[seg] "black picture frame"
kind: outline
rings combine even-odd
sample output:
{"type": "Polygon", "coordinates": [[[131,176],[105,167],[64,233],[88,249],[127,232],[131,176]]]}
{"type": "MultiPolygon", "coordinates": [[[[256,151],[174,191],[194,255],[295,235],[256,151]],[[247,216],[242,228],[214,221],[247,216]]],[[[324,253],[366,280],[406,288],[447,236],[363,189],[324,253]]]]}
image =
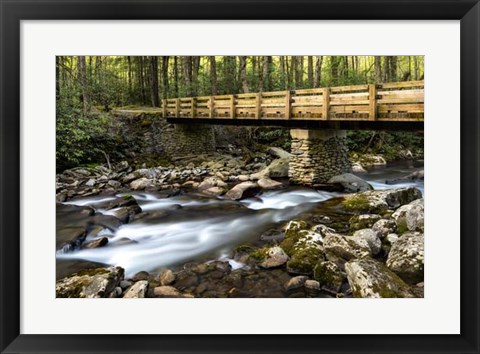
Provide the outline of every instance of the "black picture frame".
{"type": "Polygon", "coordinates": [[[99,1],[77,0],[0,0],[1,22],[1,87],[0,154],[1,158],[0,177],[0,249],[1,253],[0,276],[0,314],[1,318],[0,347],[2,353],[229,353],[474,353],[479,353],[479,211],[479,120],[480,6],[476,0],[241,0],[149,0],[99,1]],[[239,19],[295,19],[299,20],[320,19],[390,20],[405,19],[440,20],[461,20],[461,335],[198,335],[20,335],[20,150],[20,21],[33,20],[47,20],[210,19],[234,20],[239,19]]]}

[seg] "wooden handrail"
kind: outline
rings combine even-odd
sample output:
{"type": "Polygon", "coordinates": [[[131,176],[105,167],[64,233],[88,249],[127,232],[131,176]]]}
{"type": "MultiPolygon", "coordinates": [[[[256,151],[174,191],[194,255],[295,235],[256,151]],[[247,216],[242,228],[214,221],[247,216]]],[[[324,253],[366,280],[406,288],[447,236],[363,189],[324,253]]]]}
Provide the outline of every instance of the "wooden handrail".
{"type": "Polygon", "coordinates": [[[192,118],[249,119],[308,119],[331,120],[380,120],[407,121],[424,119],[424,81],[398,82],[369,84],[282,91],[265,92],[162,99],[162,117],[173,118],[192,118]]]}

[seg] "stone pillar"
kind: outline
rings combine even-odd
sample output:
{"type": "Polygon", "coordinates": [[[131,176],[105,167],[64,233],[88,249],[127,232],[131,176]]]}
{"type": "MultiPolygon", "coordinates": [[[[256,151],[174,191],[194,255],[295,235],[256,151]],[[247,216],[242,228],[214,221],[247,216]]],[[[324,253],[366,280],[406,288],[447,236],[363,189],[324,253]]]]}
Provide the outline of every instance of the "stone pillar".
{"type": "Polygon", "coordinates": [[[191,155],[195,155],[214,152],[216,147],[214,129],[214,127],[210,125],[189,123],[190,124],[173,124],[171,128],[162,135],[164,148],[167,154],[172,157],[178,157],[191,155]]]}
{"type": "Polygon", "coordinates": [[[292,139],[291,151],[292,155],[290,159],[289,168],[289,177],[291,182],[295,184],[310,185],[321,183],[325,183],[333,176],[351,171],[351,164],[348,157],[348,149],[346,143],[346,130],[323,130],[291,129],[290,132],[292,139]]]}

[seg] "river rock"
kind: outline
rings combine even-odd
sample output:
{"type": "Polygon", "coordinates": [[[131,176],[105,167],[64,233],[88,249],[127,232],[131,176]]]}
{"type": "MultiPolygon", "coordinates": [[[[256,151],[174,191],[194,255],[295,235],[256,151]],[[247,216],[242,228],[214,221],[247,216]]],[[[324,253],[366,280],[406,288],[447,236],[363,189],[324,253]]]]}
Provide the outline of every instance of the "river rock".
{"type": "Polygon", "coordinates": [[[100,268],[84,270],[56,282],[56,298],[97,298],[108,297],[111,292],[119,285],[124,276],[124,269],[120,267],[112,267],[108,268],[100,268]]]}
{"type": "Polygon", "coordinates": [[[89,249],[102,247],[107,245],[109,240],[108,239],[107,237],[102,237],[97,239],[96,239],[87,243],[82,246],[82,248],[89,249]]]}
{"type": "Polygon", "coordinates": [[[396,230],[396,225],[395,221],[386,219],[379,219],[372,227],[372,228],[382,240],[384,238],[388,235],[395,232],[396,230]]]}
{"type": "Polygon", "coordinates": [[[133,220],[134,216],[142,211],[142,209],[137,205],[131,205],[133,206],[121,207],[116,209],[110,210],[109,214],[117,218],[124,223],[127,223],[133,220]]]}
{"type": "Polygon", "coordinates": [[[352,290],[354,297],[367,298],[395,298],[414,297],[413,293],[405,282],[382,263],[371,259],[357,259],[345,264],[345,269],[347,274],[347,278],[352,290]]]}
{"type": "Polygon", "coordinates": [[[265,169],[261,171],[251,175],[252,180],[256,180],[260,179],[264,177],[277,178],[288,177],[289,159],[281,158],[282,159],[277,159],[271,162],[265,169]]]}
{"type": "Polygon", "coordinates": [[[158,286],[160,287],[155,287],[153,293],[155,297],[162,298],[193,298],[193,296],[189,294],[183,294],[178,290],[175,288],[171,286],[158,286]]]}
{"type": "Polygon", "coordinates": [[[340,291],[344,277],[341,271],[336,264],[330,261],[321,261],[315,266],[314,271],[314,278],[320,283],[320,287],[332,293],[337,293],[340,291]]]}
{"type": "Polygon", "coordinates": [[[97,204],[96,207],[99,208],[108,210],[115,209],[123,207],[138,205],[134,197],[128,194],[126,194],[113,200],[106,201],[105,203],[97,204]]]}
{"type": "Polygon", "coordinates": [[[392,217],[395,221],[397,227],[400,232],[405,230],[414,231],[423,231],[424,227],[424,203],[423,199],[418,199],[406,205],[404,205],[397,209],[392,215],[392,217]]]}
{"type": "Polygon", "coordinates": [[[394,209],[418,199],[422,198],[422,194],[419,189],[412,187],[405,187],[407,188],[402,188],[386,190],[376,190],[357,193],[345,196],[345,198],[342,204],[346,209],[354,211],[366,211],[372,213],[382,213],[390,209],[394,209]]]}
{"type": "Polygon", "coordinates": [[[399,236],[395,233],[391,233],[387,235],[385,239],[388,240],[386,241],[392,245],[398,240],[399,236]]]}
{"type": "Polygon", "coordinates": [[[211,188],[203,189],[202,192],[203,193],[210,196],[214,196],[214,197],[222,195],[225,191],[224,188],[220,187],[209,187],[211,188]]]}
{"type": "Polygon", "coordinates": [[[228,199],[234,200],[238,200],[246,198],[251,197],[257,194],[259,190],[258,187],[257,183],[253,182],[243,182],[239,184],[238,184],[228,191],[224,196],[228,199]]]}
{"type": "Polygon", "coordinates": [[[367,172],[363,166],[358,162],[354,162],[356,163],[352,163],[352,172],[355,173],[365,173],[367,172]]]}
{"type": "Polygon", "coordinates": [[[423,233],[415,232],[407,232],[400,236],[396,242],[394,242],[392,246],[386,262],[387,267],[396,273],[403,279],[411,283],[423,281],[424,273],[424,237],[423,233]]]}
{"type": "Polygon", "coordinates": [[[199,190],[205,190],[209,189],[213,187],[218,187],[223,188],[227,186],[227,185],[222,179],[217,176],[218,177],[208,177],[203,180],[198,187],[199,190]]]}
{"type": "Polygon", "coordinates": [[[358,230],[366,228],[371,228],[377,221],[381,219],[381,216],[377,214],[363,214],[359,215],[354,215],[349,221],[351,230],[358,230]]]}
{"type": "Polygon", "coordinates": [[[287,291],[289,291],[303,287],[308,278],[307,276],[297,276],[292,278],[285,283],[284,288],[287,291]]]}
{"type": "Polygon", "coordinates": [[[388,184],[394,184],[399,183],[416,181],[420,180],[424,180],[424,170],[420,170],[412,173],[406,176],[401,177],[393,179],[386,180],[385,183],[388,184]]]}
{"type": "Polygon", "coordinates": [[[330,233],[324,238],[323,245],[327,258],[328,259],[335,258],[330,256],[330,254],[339,257],[344,260],[348,261],[352,259],[363,258],[368,257],[372,255],[372,251],[369,245],[365,240],[361,238],[330,233]]]}
{"type": "Polygon", "coordinates": [[[318,262],[325,259],[323,249],[318,247],[313,246],[311,247],[301,247],[295,248],[291,257],[287,263],[287,271],[292,274],[311,275],[315,266],[318,262]]]}
{"type": "Polygon", "coordinates": [[[382,248],[382,244],[380,239],[375,231],[371,229],[367,228],[365,229],[359,230],[354,233],[352,237],[357,240],[358,243],[361,243],[366,242],[368,245],[373,255],[377,255],[381,250],[382,248]]]}
{"type": "Polygon", "coordinates": [[[141,178],[140,178],[131,182],[130,184],[130,188],[133,190],[142,190],[153,186],[153,181],[147,178],[143,177],[141,178]]]}
{"type": "Polygon", "coordinates": [[[137,282],[130,287],[126,292],[123,297],[124,298],[143,298],[145,297],[148,290],[148,285],[149,287],[148,281],[144,280],[137,282]]]}
{"type": "Polygon", "coordinates": [[[307,280],[306,280],[304,285],[305,289],[313,291],[319,291],[320,289],[320,284],[319,282],[315,280],[309,280],[311,279],[307,280]]]}
{"type": "Polygon", "coordinates": [[[373,190],[373,187],[368,183],[362,179],[350,173],[343,173],[345,174],[338,175],[333,177],[328,180],[328,183],[335,184],[339,184],[343,187],[345,191],[350,192],[355,192],[373,190]]]}
{"type": "Polygon", "coordinates": [[[260,263],[260,266],[267,269],[272,268],[278,267],[283,265],[287,262],[289,258],[288,256],[281,247],[276,246],[270,248],[266,250],[265,255],[265,257],[262,263],[260,263]]]}
{"type": "Polygon", "coordinates": [[[278,147],[269,147],[267,150],[268,153],[275,157],[286,159],[289,159],[291,156],[292,155],[288,152],[278,147]]]}
{"type": "Polygon", "coordinates": [[[61,250],[64,252],[69,252],[79,248],[84,241],[87,234],[87,230],[83,227],[68,227],[66,228],[57,229],[56,234],[56,246],[57,250],[61,250]]]}
{"type": "Polygon", "coordinates": [[[360,162],[362,166],[383,166],[387,164],[386,160],[380,155],[367,154],[360,156],[360,162]]]}
{"type": "Polygon", "coordinates": [[[257,181],[259,187],[260,187],[263,189],[271,190],[274,189],[278,189],[283,188],[283,184],[281,182],[275,181],[267,177],[263,177],[257,181]]]}

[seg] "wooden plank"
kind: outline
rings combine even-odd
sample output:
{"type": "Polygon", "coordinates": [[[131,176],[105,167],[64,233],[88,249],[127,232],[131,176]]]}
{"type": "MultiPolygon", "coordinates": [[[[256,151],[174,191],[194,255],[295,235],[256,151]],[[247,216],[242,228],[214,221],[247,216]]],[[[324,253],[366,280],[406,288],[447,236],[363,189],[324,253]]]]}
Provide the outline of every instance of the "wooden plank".
{"type": "Polygon", "coordinates": [[[348,105],[344,106],[331,106],[330,108],[330,112],[333,113],[346,113],[350,112],[350,113],[354,112],[358,112],[369,113],[369,105],[348,105]]]}
{"type": "Polygon", "coordinates": [[[314,88],[312,89],[301,89],[293,91],[293,94],[296,95],[314,94],[320,94],[323,92],[323,88],[314,88]]]}
{"type": "Polygon", "coordinates": [[[391,104],[397,103],[395,104],[402,103],[422,103],[424,102],[424,98],[423,97],[419,98],[413,98],[409,97],[401,98],[391,98],[387,97],[389,98],[383,98],[378,100],[379,104],[386,104],[393,103],[391,104]]]}
{"type": "Polygon", "coordinates": [[[190,113],[192,118],[196,117],[196,98],[193,97],[191,100],[191,104],[190,113]]]}
{"type": "Polygon", "coordinates": [[[235,95],[231,95],[230,100],[230,104],[231,118],[233,118],[234,120],[236,111],[235,108],[235,95]]]}
{"type": "Polygon", "coordinates": [[[257,93],[256,96],[256,105],[255,118],[260,119],[261,117],[261,109],[262,93],[257,93]]]}
{"type": "Polygon", "coordinates": [[[290,119],[291,109],[291,93],[289,90],[285,92],[285,111],[284,115],[286,119],[290,119]]]}
{"type": "Polygon", "coordinates": [[[213,118],[214,114],[214,100],[212,96],[210,96],[209,101],[209,118],[213,118]]]}
{"type": "Polygon", "coordinates": [[[418,81],[413,81],[395,82],[379,84],[378,87],[379,85],[382,89],[395,88],[399,88],[418,87],[424,87],[424,82],[425,81],[422,80],[418,81]]]}
{"type": "Polygon", "coordinates": [[[424,111],[424,104],[396,104],[382,105],[378,104],[377,107],[377,111],[383,113],[391,111],[403,111],[411,113],[423,113],[424,111]]]}
{"type": "Polygon", "coordinates": [[[331,106],[338,105],[350,105],[363,104],[367,105],[370,103],[369,99],[362,100],[358,99],[351,99],[347,100],[330,100],[330,104],[331,106]]]}
{"type": "Polygon", "coordinates": [[[175,117],[179,117],[180,109],[180,100],[181,99],[177,98],[175,104],[175,117]]]}
{"type": "Polygon", "coordinates": [[[378,90],[377,88],[377,95],[384,96],[394,96],[398,95],[403,96],[414,96],[418,95],[419,96],[424,95],[424,89],[411,89],[405,90],[407,89],[401,90],[378,90]]]}
{"type": "Polygon", "coordinates": [[[368,90],[368,85],[353,85],[349,86],[345,86],[331,87],[330,90],[331,93],[345,92],[354,91],[359,91],[368,90]]]}
{"type": "Polygon", "coordinates": [[[368,91],[366,92],[348,93],[344,93],[330,94],[331,99],[340,99],[347,98],[345,99],[354,98],[364,98],[368,99],[368,91]]]}
{"type": "Polygon", "coordinates": [[[323,95],[313,95],[309,96],[293,96],[291,97],[293,102],[296,103],[314,103],[323,104],[323,95]]]}
{"type": "Polygon", "coordinates": [[[330,89],[327,87],[323,89],[323,112],[322,117],[324,120],[328,120],[329,119],[330,103],[330,89]]]}
{"type": "Polygon", "coordinates": [[[376,92],[376,85],[374,84],[370,84],[369,87],[369,120],[375,120],[377,116],[377,111],[376,92]]]}
{"type": "Polygon", "coordinates": [[[283,91],[275,91],[271,92],[262,92],[262,99],[266,97],[271,97],[284,96],[285,92],[283,91]]]}
{"type": "Polygon", "coordinates": [[[166,118],[167,116],[167,101],[166,99],[162,99],[162,112],[163,118],[166,118]]]}

